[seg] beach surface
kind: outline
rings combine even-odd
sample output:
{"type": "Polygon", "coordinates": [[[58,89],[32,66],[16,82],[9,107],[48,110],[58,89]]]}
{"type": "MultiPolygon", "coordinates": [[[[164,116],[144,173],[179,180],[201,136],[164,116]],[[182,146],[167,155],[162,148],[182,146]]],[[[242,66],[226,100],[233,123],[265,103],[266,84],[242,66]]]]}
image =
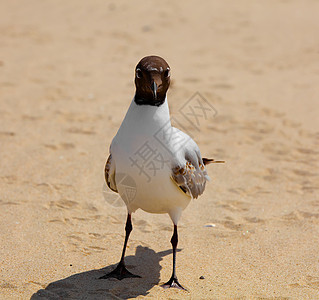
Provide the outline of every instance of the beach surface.
{"type": "Polygon", "coordinates": [[[0,299],[126,299],[130,298],[175,299],[318,299],[319,295],[319,60],[319,2],[314,0],[248,1],[112,1],[15,1],[3,0],[0,4],[0,183],[0,299]],[[172,86],[167,94],[173,123],[194,137],[204,156],[227,162],[208,166],[208,172],[211,178],[203,195],[189,204],[179,223],[179,239],[177,259],[177,277],[188,290],[164,289],[160,286],[170,278],[172,263],[171,238],[173,227],[169,215],[154,215],[138,210],[132,217],[133,227],[126,254],[128,268],[143,278],[118,280],[97,280],[115,267],[121,255],[127,209],[117,195],[104,189],[104,168],[109,146],[121,123],[134,94],[134,69],[140,58],[151,54],[163,56],[171,66],[172,86]],[[210,108],[196,118],[189,110],[195,108],[199,100],[210,108]]]}

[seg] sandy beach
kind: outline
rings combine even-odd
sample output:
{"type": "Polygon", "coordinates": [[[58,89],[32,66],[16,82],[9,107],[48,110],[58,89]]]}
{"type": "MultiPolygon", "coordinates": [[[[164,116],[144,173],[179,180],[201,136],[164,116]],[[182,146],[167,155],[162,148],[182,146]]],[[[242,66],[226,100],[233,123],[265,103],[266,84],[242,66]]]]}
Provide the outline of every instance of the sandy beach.
{"type": "Polygon", "coordinates": [[[319,299],[319,68],[319,2],[314,0],[226,1],[79,1],[75,0],[15,1],[3,0],[0,4],[0,183],[0,299],[199,299],[319,299]],[[110,144],[134,95],[134,69],[140,58],[151,54],[163,56],[170,65],[172,82],[168,98],[173,123],[194,137],[204,156],[227,161],[223,164],[210,165],[207,170],[211,178],[202,197],[191,202],[179,221],[179,239],[177,259],[177,276],[188,291],[160,288],[170,278],[172,262],[171,239],[173,227],[169,215],[154,215],[138,210],[132,217],[133,227],[126,254],[127,266],[142,279],[102,280],[96,279],[115,267],[120,257],[124,238],[126,207],[115,194],[104,190],[104,167],[110,144]],[[187,110],[196,97],[203,99],[212,107],[207,116],[199,118],[200,126],[187,118],[187,110]]]}

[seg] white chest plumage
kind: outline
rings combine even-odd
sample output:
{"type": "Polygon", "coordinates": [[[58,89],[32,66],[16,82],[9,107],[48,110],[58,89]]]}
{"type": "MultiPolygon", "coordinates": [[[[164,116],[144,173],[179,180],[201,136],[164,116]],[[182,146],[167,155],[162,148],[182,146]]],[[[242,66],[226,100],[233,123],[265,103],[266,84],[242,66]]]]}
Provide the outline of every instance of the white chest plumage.
{"type": "Polygon", "coordinates": [[[168,213],[175,223],[177,222],[183,209],[188,205],[191,197],[183,192],[171,179],[172,171],[172,167],[179,163],[178,153],[174,149],[174,144],[171,143],[172,139],[173,130],[171,126],[167,101],[159,107],[138,105],[133,100],[129,109],[117,134],[113,139],[111,147],[112,158],[116,167],[115,178],[117,189],[128,208],[129,212],[133,212],[139,208],[151,213],[168,213]]]}

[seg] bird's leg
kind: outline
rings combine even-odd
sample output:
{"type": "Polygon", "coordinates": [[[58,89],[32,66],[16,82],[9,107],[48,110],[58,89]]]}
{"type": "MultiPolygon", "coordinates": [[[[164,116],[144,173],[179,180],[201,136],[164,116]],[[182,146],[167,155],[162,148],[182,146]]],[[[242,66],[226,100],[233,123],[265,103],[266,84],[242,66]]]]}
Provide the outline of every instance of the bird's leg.
{"type": "Polygon", "coordinates": [[[120,261],[115,269],[111,272],[99,278],[99,279],[116,278],[121,281],[123,278],[140,278],[140,276],[132,274],[132,273],[127,270],[125,264],[124,260],[126,248],[130,233],[131,233],[132,229],[131,215],[129,214],[128,213],[125,229],[126,232],[124,244],[122,254],[120,261]]]}
{"type": "Polygon", "coordinates": [[[171,239],[171,243],[173,248],[173,269],[171,277],[169,281],[162,285],[163,288],[169,288],[173,287],[181,289],[186,290],[178,281],[176,274],[176,249],[178,242],[178,236],[177,229],[177,225],[174,224],[174,231],[171,239]]]}

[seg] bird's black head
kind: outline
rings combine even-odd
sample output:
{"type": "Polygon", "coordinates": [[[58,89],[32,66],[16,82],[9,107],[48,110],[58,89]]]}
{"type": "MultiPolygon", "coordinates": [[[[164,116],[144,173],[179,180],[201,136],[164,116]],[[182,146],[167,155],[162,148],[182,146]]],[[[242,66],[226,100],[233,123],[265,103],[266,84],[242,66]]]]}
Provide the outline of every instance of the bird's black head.
{"type": "Polygon", "coordinates": [[[135,82],[136,88],[135,99],[135,103],[139,105],[143,105],[160,106],[165,102],[166,94],[170,84],[170,68],[166,61],[162,58],[158,56],[149,56],[142,58],[136,67],[135,72],[135,82]]]}

